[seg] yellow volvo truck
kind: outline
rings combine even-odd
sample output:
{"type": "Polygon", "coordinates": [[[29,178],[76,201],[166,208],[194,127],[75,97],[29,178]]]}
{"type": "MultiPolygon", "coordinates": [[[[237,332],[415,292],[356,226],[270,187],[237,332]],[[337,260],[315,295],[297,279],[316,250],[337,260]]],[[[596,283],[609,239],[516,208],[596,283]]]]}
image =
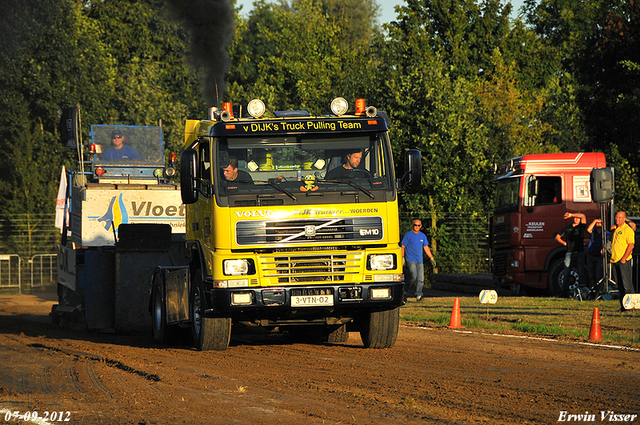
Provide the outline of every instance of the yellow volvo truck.
{"type": "Polygon", "coordinates": [[[274,111],[266,119],[264,102],[253,100],[247,107],[249,118],[236,118],[231,103],[225,103],[222,110],[211,109],[208,120],[186,122],[185,147],[181,155],[181,196],[186,208],[186,251],[189,256],[189,267],[157,267],[152,277],[150,305],[154,338],[162,343],[170,342],[179,328],[190,328],[198,350],[225,350],[228,346],[233,325],[249,325],[277,328],[314,336],[327,343],[345,342],[351,330],[360,332],[364,345],[373,348],[389,348],[395,344],[399,325],[399,310],[404,298],[397,192],[398,188],[419,186],[421,179],[420,152],[410,149],[405,155],[403,176],[396,180],[388,131],[388,116],[357,99],[355,111],[348,112],[348,103],[341,97],[331,103],[332,115],[312,116],[305,111],[274,111]]]}

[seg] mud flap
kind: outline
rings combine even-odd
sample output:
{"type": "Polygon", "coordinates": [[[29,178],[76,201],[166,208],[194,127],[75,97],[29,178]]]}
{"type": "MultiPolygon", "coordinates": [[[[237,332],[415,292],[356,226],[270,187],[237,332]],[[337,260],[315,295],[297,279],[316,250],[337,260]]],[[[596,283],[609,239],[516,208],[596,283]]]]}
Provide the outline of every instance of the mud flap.
{"type": "Polygon", "coordinates": [[[163,280],[165,288],[166,310],[167,324],[174,324],[189,321],[189,304],[190,282],[190,275],[188,267],[162,269],[163,280]]]}

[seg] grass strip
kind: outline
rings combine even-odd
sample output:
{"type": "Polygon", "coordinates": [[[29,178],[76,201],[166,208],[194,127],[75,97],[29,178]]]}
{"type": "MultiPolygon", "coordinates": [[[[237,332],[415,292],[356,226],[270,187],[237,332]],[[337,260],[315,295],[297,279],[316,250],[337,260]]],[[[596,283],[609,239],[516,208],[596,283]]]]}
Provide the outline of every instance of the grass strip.
{"type": "MultiPolygon", "coordinates": [[[[546,337],[579,340],[587,340],[591,330],[594,308],[598,308],[603,343],[611,343],[640,348],[640,311],[628,311],[623,313],[619,311],[620,306],[619,301],[577,301],[570,299],[535,297],[513,297],[501,296],[495,305],[481,304],[476,296],[459,297],[462,325],[469,330],[480,330],[521,335],[525,334],[546,337]]],[[[414,324],[419,326],[444,327],[449,326],[455,297],[423,298],[420,302],[410,299],[401,309],[401,320],[407,324],[414,324]]]]}

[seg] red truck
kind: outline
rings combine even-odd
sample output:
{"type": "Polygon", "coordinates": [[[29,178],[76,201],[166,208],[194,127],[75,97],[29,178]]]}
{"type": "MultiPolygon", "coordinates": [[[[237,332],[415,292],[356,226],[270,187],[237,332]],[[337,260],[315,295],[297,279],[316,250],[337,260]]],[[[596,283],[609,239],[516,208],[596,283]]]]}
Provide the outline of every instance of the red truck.
{"type": "MultiPolygon", "coordinates": [[[[564,219],[565,212],[580,212],[586,214],[587,224],[599,216],[599,205],[592,201],[590,190],[590,174],[593,169],[606,167],[604,153],[558,153],[526,155],[508,160],[500,169],[497,181],[495,211],[491,221],[492,264],[494,279],[501,285],[510,285],[513,292],[518,293],[521,287],[546,289],[550,295],[562,295],[563,263],[565,248],[555,240],[555,236],[568,221],[564,219]]],[[[574,267],[571,272],[570,285],[580,283],[581,278],[574,267]]]]}

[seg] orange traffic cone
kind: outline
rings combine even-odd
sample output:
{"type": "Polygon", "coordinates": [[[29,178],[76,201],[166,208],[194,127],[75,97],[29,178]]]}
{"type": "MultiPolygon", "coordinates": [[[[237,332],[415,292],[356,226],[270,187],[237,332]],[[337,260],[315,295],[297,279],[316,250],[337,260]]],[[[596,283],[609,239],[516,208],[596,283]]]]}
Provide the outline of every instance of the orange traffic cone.
{"type": "Polygon", "coordinates": [[[588,341],[595,342],[602,341],[599,312],[599,308],[595,307],[593,312],[592,321],[589,338],[588,341]]]}
{"type": "Polygon", "coordinates": [[[448,328],[453,329],[462,329],[465,327],[461,325],[460,306],[459,298],[455,298],[454,304],[450,321],[450,326],[449,324],[448,328]]]}

